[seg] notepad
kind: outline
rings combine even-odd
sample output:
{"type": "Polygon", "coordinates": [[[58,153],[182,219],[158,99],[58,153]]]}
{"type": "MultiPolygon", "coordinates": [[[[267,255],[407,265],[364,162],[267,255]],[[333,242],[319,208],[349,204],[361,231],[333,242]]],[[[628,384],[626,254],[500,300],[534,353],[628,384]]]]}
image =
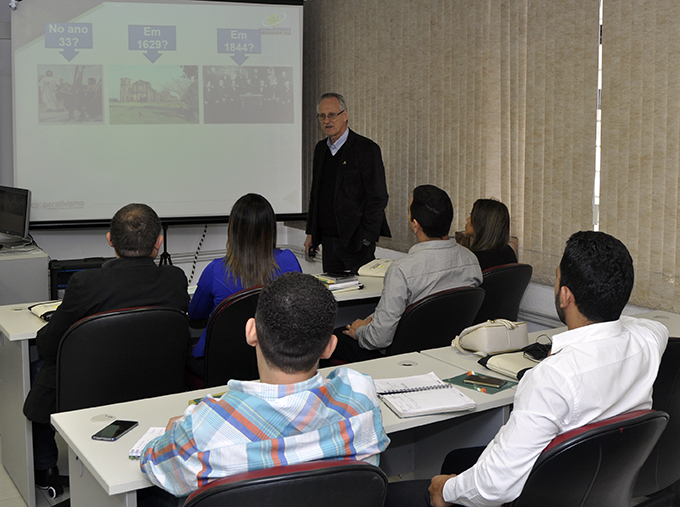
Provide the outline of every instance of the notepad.
{"type": "Polygon", "coordinates": [[[163,427],[150,427],[147,431],[135,444],[129,451],[129,459],[135,460],[140,459],[142,453],[147,446],[150,441],[164,434],[166,429],[163,427]]]}
{"type": "Polygon", "coordinates": [[[431,371],[430,374],[388,379],[374,379],[377,392],[383,401],[401,418],[469,410],[476,408],[476,403],[454,386],[441,380],[431,371]]]}
{"type": "Polygon", "coordinates": [[[352,275],[346,275],[338,276],[325,273],[313,275],[322,282],[329,290],[333,291],[351,289],[358,289],[363,287],[356,276],[352,275]]]}
{"type": "Polygon", "coordinates": [[[57,301],[50,301],[43,303],[38,303],[28,307],[28,308],[33,314],[46,321],[49,321],[51,317],[63,301],[59,300],[57,301]]]}
{"type": "Polygon", "coordinates": [[[394,259],[376,259],[360,267],[358,271],[358,275],[362,276],[366,276],[379,277],[384,278],[389,267],[394,261],[394,259]]]}

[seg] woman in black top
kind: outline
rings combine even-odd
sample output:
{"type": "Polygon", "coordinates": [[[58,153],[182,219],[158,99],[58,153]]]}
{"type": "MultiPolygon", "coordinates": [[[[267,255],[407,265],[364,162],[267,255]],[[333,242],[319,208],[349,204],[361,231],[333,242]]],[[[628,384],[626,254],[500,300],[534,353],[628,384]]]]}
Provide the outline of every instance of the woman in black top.
{"type": "Polygon", "coordinates": [[[510,217],[507,207],[501,202],[494,199],[478,199],[474,204],[471,212],[466,221],[465,234],[469,239],[469,248],[477,257],[482,271],[495,266],[517,262],[516,254],[509,244],[510,217]]]}

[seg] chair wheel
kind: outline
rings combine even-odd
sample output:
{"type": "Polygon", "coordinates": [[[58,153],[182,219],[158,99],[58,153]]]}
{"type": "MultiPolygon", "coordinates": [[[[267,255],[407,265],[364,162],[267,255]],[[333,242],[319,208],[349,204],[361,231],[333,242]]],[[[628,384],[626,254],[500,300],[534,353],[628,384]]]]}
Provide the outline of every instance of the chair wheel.
{"type": "Polygon", "coordinates": [[[52,485],[47,488],[47,492],[50,498],[54,499],[62,495],[64,491],[64,490],[63,486],[57,485],[52,485]]]}

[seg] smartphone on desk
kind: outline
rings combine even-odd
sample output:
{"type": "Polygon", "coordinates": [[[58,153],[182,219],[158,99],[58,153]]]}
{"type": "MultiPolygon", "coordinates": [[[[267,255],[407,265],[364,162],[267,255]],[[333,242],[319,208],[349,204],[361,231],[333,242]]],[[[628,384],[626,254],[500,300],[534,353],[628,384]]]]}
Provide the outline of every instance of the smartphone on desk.
{"type": "Polygon", "coordinates": [[[504,386],[508,382],[505,380],[488,376],[476,374],[472,374],[474,375],[469,375],[461,381],[464,383],[482,386],[487,387],[499,388],[504,386]]]}
{"type": "Polygon", "coordinates": [[[104,428],[92,435],[92,439],[106,441],[115,441],[139,425],[137,421],[120,420],[116,420],[104,428]]]}

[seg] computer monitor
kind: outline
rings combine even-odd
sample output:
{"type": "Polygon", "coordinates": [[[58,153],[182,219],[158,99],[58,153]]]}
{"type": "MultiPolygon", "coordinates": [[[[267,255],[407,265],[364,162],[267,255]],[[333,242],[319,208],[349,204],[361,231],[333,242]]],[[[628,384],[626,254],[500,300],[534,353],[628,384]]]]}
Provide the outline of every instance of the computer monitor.
{"type": "Polygon", "coordinates": [[[31,200],[31,190],[5,186],[0,186],[0,244],[7,246],[10,245],[17,245],[30,242],[29,235],[29,227],[31,200]]]}

